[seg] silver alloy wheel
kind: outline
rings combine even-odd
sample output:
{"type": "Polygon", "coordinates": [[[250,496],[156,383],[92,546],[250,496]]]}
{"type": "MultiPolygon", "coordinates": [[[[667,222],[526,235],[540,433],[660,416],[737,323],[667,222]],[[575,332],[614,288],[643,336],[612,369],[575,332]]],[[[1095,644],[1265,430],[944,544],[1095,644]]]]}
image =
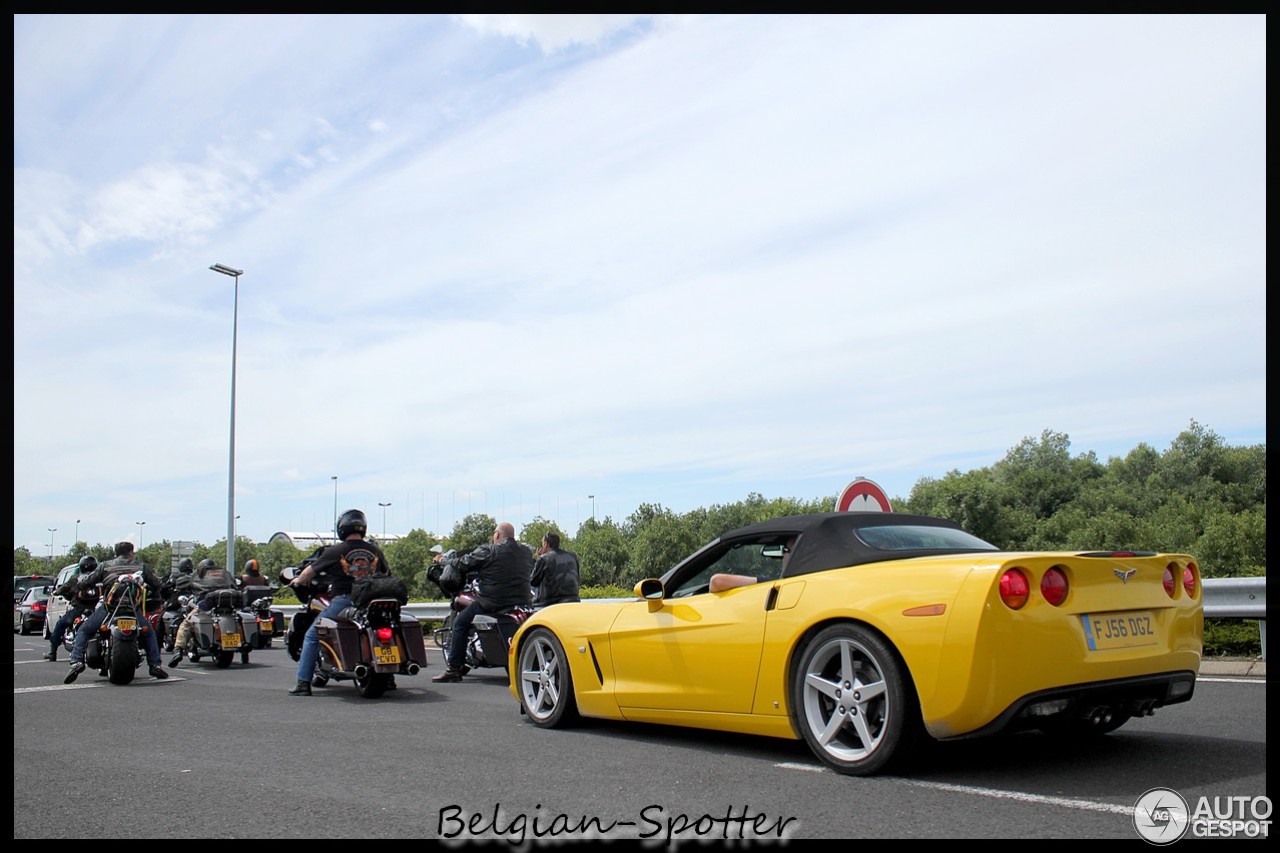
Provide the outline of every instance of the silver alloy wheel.
{"type": "Polygon", "coordinates": [[[882,744],[894,709],[890,706],[883,666],[863,644],[851,637],[836,637],[826,641],[807,656],[803,674],[803,718],[814,743],[832,758],[841,762],[860,762],[871,756],[882,744]]]}
{"type": "Polygon", "coordinates": [[[529,720],[539,727],[554,728],[574,721],[579,717],[573,685],[573,678],[563,646],[552,631],[543,627],[536,627],[522,638],[517,663],[521,706],[529,720]]]}
{"type": "Polygon", "coordinates": [[[540,632],[527,641],[521,655],[520,669],[521,687],[526,713],[536,722],[542,722],[549,718],[560,702],[561,682],[561,669],[564,664],[548,633],[540,632]]]}

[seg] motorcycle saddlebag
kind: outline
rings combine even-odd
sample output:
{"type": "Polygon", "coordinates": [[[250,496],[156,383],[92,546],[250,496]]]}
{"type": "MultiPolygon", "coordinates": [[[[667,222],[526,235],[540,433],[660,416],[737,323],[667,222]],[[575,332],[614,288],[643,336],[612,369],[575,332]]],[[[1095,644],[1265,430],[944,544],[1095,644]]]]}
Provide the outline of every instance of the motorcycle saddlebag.
{"type": "Polygon", "coordinates": [[[222,589],[206,593],[205,600],[214,610],[226,609],[237,610],[243,607],[245,597],[241,591],[232,589],[222,589]]]}
{"type": "Polygon", "coordinates": [[[393,598],[403,605],[408,603],[408,589],[404,581],[399,578],[388,575],[373,575],[359,578],[353,582],[352,597],[352,604],[357,607],[365,607],[373,600],[381,598],[393,598]]]}

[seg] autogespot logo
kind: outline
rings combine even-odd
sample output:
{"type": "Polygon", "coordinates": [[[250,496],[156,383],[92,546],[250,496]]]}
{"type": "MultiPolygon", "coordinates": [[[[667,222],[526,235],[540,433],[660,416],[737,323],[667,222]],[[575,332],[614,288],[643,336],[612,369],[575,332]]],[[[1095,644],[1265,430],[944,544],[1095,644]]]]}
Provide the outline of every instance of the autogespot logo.
{"type": "Polygon", "coordinates": [[[1189,809],[1186,801],[1180,794],[1168,788],[1153,788],[1142,795],[1135,804],[1133,814],[1133,822],[1136,830],[1143,839],[1155,845],[1166,845],[1178,841],[1186,834],[1190,822],[1189,809]]]}

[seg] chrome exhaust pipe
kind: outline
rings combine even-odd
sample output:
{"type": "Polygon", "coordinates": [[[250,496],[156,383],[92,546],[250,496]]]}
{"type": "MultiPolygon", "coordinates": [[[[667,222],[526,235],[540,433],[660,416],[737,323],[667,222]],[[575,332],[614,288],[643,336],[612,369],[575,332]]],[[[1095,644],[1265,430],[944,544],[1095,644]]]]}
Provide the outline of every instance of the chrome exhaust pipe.
{"type": "Polygon", "coordinates": [[[357,678],[363,679],[367,677],[369,673],[368,667],[363,664],[359,664],[354,668],[354,673],[357,678]]]}
{"type": "Polygon", "coordinates": [[[420,670],[420,666],[416,663],[410,663],[407,668],[408,675],[417,675],[420,670]]]}

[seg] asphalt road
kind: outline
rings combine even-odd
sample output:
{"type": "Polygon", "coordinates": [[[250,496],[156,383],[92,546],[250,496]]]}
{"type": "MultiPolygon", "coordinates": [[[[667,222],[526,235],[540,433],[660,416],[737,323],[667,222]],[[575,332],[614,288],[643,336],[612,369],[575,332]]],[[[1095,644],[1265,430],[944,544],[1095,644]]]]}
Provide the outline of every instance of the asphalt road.
{"type": "Polygon", "coordinates": [[[633,724],[587,722],[572,730],[541,730],[521,718],[501,670],[483,671],[460,684],[433,685],[428,678],[441,668],[434,648],[429,668],[379,700],[363,700],[349,683],[318,689],[312,698],[290,697],[295,667],[282,647],[254,652],[248,665],[182,664],[162,683],[145,677],[121,688],[88,671],[74,685],[61,685],[68,664],[42,662],[43,640],[14,635],[14,838],[423,838],[537,843],[574,838],[643,839],[654,848],[704,841],[822,838],[1136,838],[1132,808],[1144,791],[1170,787],[1193,804],[1199,796],[1250,797],[1266,794],[1265,679],[1201,678],[1193,701],[1163,710],[1083,747],[1035,734],[939,744],[909,777],[851,778],[827,770],[798,742],[633,724]]]}

